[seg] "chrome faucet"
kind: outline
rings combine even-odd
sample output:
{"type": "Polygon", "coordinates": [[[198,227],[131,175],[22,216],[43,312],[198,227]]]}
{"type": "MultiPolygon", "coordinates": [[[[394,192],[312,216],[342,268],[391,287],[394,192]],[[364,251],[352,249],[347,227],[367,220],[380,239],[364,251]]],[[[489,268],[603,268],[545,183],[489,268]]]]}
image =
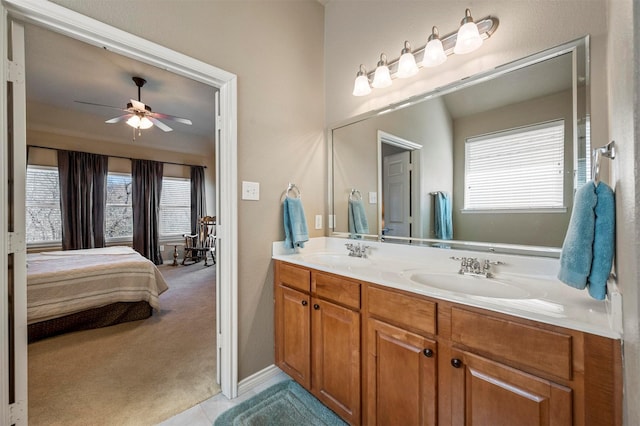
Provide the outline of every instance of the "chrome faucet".
{"type": "Polygon", "coordinates": [[[478,258],[462,257],[450,257],[451,260],[460,260],[460,268],[458,272],[459,274],[466,275],[480,276],[481,277],[490,278],[494,275],[491,270],[491,265],[505,264],[500,261],[493,261],[488,259],[480,260],[478,258]]]}
{"type": "Polygon", "coordinates": [[[345,246],[347,249],[349,253],[348,255],[352,257],[367,258],[367,250],[370,246],[365,245],[360,243],[346,243],[345,246]]]}

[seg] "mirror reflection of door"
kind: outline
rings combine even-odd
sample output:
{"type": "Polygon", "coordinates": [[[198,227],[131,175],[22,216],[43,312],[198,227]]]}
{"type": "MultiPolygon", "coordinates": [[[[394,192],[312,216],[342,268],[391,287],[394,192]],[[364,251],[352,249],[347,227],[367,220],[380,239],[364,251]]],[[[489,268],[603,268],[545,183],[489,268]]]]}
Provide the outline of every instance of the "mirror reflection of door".
{"type": "MultiPolygon", "coordinates": [[[[400,152],[383,156],[383,172],[382,176],[383,184],[383,235],[401,237],[410,237],[412,224],[411,203],[411,152],[400,148],[390,147],[402,150],[400,152]]],[[[390,146],[384,143],[385,147],[390,146]]]]}

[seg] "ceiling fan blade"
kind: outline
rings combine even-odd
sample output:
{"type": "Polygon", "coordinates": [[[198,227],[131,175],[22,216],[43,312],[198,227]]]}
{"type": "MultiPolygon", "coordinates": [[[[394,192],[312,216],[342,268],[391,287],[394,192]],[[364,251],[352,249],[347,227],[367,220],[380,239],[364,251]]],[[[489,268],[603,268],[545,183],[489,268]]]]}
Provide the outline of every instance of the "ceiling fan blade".
{"type": "Polygon", "coordinates": [[[166,132],[169,132],[173,130],[173,129],[154,117],[150,115],[148,117],[150,121],[154,123],[158,128],[166,132]]]}
{"type": "Polygon", "coordinates": [[[192,124],[191,120],[184,118],[179,117],[161,113],[154,112],[149,115],[151,115],[157,118],[179,122],[183,124],[189,125],[193,125],[192,124]]]}
{"type": "Polygon", "coordinates": [[[119,107],[115,107],[113,106],[95,103],[82,101],[74,100],[74,102],[89,105],[103,107],[115,109],[122,111],[126,111],[128,110],[119,107]]]}
{"type": "Polygon", "coordinates": [[[105,121],[105,123],[111,124],[116,123],[127,120],[129,118],[133,115],[131,114],[125,114],[105,121]]]}

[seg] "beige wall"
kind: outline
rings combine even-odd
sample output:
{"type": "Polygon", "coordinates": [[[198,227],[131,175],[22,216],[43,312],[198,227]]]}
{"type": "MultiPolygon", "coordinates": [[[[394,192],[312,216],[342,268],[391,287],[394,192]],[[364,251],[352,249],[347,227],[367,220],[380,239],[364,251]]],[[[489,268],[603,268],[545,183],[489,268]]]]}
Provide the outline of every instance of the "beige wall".
{"type": "Polygon", "coordinates": [[[608,19],[609,35],[606,64],[609,71],[608,80],[609,102],[610,139],[616,142],[617,157],[613,162],[613,179],[616,195],[616,218],[617,226],[615,267],[619,285],[623,294],[624,334],[624,376],[625,380],[624,421],[626,425],[640,425],[640,331],[639,315],[640,305],[640,297],[638,271],[640,263],[640,216],[638,190],[640,186],[638,139],[640,121],[638,115],[640,108],[638,94],[638,83],[640,76],[640,10],[637,2],[630,0],[608,0],[608,19]]]}
{"type": "MultiPolygon", "coordinates": [[[[260,201],[239,201],[239,257],[238,261],[239,301],[239,380],[244,378],[274,363],[273,332],[273,271],[271,259],[271,242],[284,239],[280,198],[289,181],[301,188],[308,224],[313,225],[313,215],[325,213],[326,183],[326,151],[324,139],[323,28],[323,6],[314,0],[282,1],[211,1],[97,0],[56,0],[57,3],[104,22],[238,75],[238,191],[243,180],[260,182],[260,201]]],[[[323,236],[324,230],[315,230],[310,226],[310,236],[323,236]]]]}
{"type": "Polygon", "coordinates": [[[453,203],[454,236],[456,240],[473,241],[487,241],[512,244],[522,244],[553,247],[561,247],[569,222],[573,200],[573,122],[572,91],[566,91],[557,94],[546,96],[457,119],[453,121],[454,137],[454,180],[453,203]],[[564,196],[566,211],[549,213],[476,213],[462,212],[464,204],[465,146],[466,139],[476,136],[549,121],[563,118],[565,122],[564,187],[564,196]]]}

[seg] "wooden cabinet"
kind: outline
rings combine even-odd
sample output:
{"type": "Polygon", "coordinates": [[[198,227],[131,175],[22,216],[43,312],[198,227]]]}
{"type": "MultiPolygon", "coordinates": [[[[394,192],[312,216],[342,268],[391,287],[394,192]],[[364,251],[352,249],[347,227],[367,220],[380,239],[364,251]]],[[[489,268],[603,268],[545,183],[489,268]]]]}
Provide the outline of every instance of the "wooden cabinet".
{"type": "Polygon", "coordinates": [[[622,398],[621,351],[620,341],[495,312],[419,295],[277,261],[275,282],[276,364],[350,424],[383,425],[621,425],[622,398]]]}
{"type": "Polygon", "coordinates": [[[467,352],[453,350],[450,367],[454,370],[451,376],[452,412],[452,425],[502,425],[507,426],[572,425],[572,389],[467,352]]]}
{"type": "Polygon", "coordinates": [[[366,338],[366,408],[365,425],[435,425],[437,421],[437,344],[434,338],[436,331],[436,304],[431,302],[394,291],[368,286],[366,290],[367,331],[366,338]]]}
{"type": "Polygon", "coordinates": [[[326,405],[351,424],[360,424],[361,391],[361,357],[360,282],[329,274],[310,270],[282,262],[276,262],[274,297],[275,301],[276,365],[311,392],[326,405]]]}

